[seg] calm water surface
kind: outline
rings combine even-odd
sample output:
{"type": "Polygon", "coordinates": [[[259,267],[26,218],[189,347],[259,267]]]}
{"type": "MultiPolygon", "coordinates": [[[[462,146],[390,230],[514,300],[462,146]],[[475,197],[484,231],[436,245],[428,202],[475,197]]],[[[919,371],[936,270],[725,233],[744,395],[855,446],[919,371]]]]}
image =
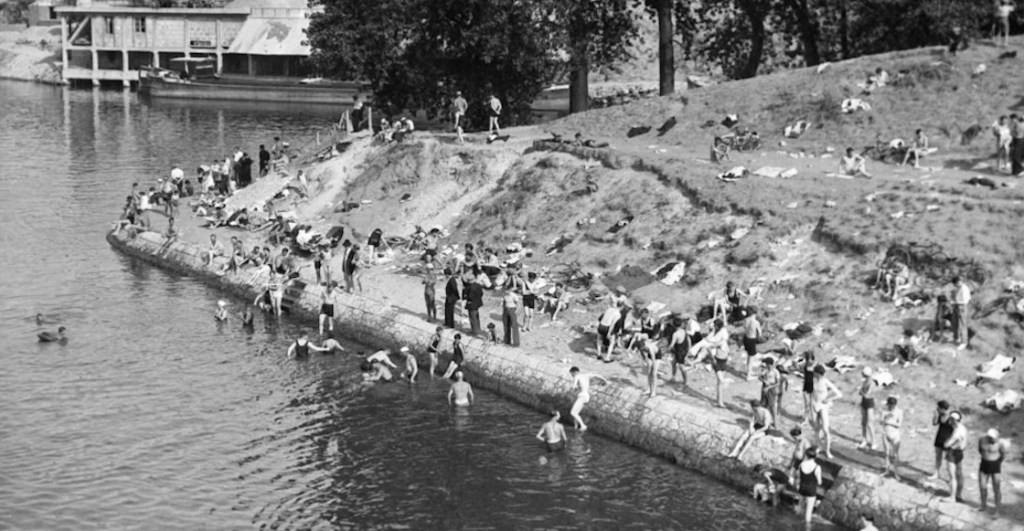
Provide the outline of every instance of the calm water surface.
{"type": "Polygon", "coordinates": [[[470,413],[453,414],[445,406],[446,383],[426,380],[413,387],[396,384],[368,388],[359,383],[356,359],[342,355],[299,362],[285,360],[284,351],[302,322],[261,322],[249,333],[234,324],[218,326],[210,316],[219,293],[195,281],[135,262],[111,250],[102,238],[134,181],[151,182],[177,162],[187,169],[240,145],[251,153],[275,134],[294,139],[338,118],[329,110],[261,106],[140,102],[134,93],[61,89],[0,80],[0,345],[0,529],[511,529],[794,529],[798,520],[752,503],[740,492],[599,436],[571,437],[568,452],[548,461],[532,437],[543,416],[484,392],[470,413]],[[36,312],[57,316],[72,338],[66,346],[36,343],[35,334],[57,324],[35,325],[36,312]]]}

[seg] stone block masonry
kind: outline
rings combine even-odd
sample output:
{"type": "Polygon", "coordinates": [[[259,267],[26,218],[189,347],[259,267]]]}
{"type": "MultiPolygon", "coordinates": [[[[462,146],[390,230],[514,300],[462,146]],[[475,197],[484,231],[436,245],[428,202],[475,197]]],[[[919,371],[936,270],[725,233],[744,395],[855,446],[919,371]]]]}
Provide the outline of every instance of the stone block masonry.
{"type": "MultiPolygon", "coordinates": [[[[751,487],[750,463],[786,463],[792,446],[769,437],[752,446],[743,462],[723,457],[742,429],[731,422],[734,415],[665,396],[647,398],[645,389],[613,383],[592,386],[592,398],[584,412],[591,430],[671,460],[683,466],[742,488],[751,487]]],[[[933,494],[893,480],[880,478],[878,474],[846,465],[840,469],[818,512],[824,517],[848,528],[855,528],[860,514],[871,514],[880,529],[919,530],[1001,531],[1022,530],[1023,526],[943,500],[933,494]]],[[[554,360],[560,356],[539,355],[474,338],[467,338],[465,368],[471,383],[544,412],[556,408],[566,412],[573,402],[567,365],[554,360]]],[[[364,296],[349,295],[342,298],[334,310],[345,334],[373,347],[392,348],[405,345],[422,354],[435,326],[407,311],[364,296]]],[[[215,275],[224,259],[219,259],[213,268],[202,265],[202,248],[180,240],[168,244],[160,234],[147,232],[130,239],[126,233],[107,235],[108,242],[119,251],[158,266],[187,274],[250,301],[262,290],[259,279],[251,286],[252,269],[224,276],[215,275]]],[[[292,315],[315,320],[318,313],[320,288],[313,286],[306,288],[293,306],[292,315]]],[[[450,345],[453,330],[445,330],[444,345],[450,345]]]]}

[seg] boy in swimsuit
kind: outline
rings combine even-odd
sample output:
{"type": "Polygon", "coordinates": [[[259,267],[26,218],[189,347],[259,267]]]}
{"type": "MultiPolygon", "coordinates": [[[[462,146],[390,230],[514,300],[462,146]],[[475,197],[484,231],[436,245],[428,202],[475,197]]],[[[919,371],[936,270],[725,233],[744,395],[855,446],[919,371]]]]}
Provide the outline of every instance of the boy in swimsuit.
{"type": "Polygon", "coordinates": [[[229,315],[226,307],[227,303],[223,300],[219,300],[217,304],[218,308],[215,313],[215,319],[218,321],[223,322],[228,320],[229,315]]]}
{"type": "Polygon", "coordinates": [[[885,467],[882,474],[883,477],[891,472],[894,478],[901,479],[897,472],[898,456],[901,438],[901,430],[903,419],[903,411],[897,407],[897,399],[891,396],[887,398],[886,409],[881,416],[881,422],[883,430],[883,445],[885,453],[885,467]]]}
{"type": "Polygon", "coordinates": [[[408,346],[402,346],[399,351],[404,356],[405,366],[405,371],[403,371],[403,377],[407,377],[411,383],[415,382],[415,378],[418,373],[418,363],[408,346]]]}
{"type": "Polygon", "coordinates": [[[335,301],[337,293],[337,283],[328,283],[321,293],[321,303],[319,315],[319,332],[323,336],[325,321],[330,331],[334,331],[333,325],[335,309],[335,301]]]}
{"type": "Polygon", "coordinates": [[[811,399],[811,406],[814,417],[813,424],[818,432],[819,440],[824,442],[824,451],[826,456],[831,459],[833,457],[830,450],[831,446],[830,419],[829,413],[832,402],[842,397],[842,393],[832,382],[825,377],[826,370],[824,366],[819,364],[814,368],[814,388],[811,399]]]}
{"type": "Polygon", "coordinates": [[[464,376],[462,371],[455,371],[456,382],[453,383],[448,394],[448,401],[449,405],[462,406],[467,406],[471,405],[474,398],[474,395],[470,384],[464,381],[464,376]]]}
{"type": "Polygon", "coordinates": [[[729,458],[733,458],[740,459],[753,441],[762,437],[766,434],[768,428],[772,425],[773,421],[771,413],[768,409],[762,406],[758,400],[750,400],[749,402],[752,412],[748,428],[740,437],[732,450],[728,455],[729,458]]]}
{"type": "Polygon", "coordinates": [[[344,352],[345,348],[333,337],[333,334],[328,334],[327,338],[326,338],[321,345],[321,348],[323,352],[328,354],[332,354],[336,352],[344,352]]]}
{"type": "Polygon", "coordinates": [[[580,391],[570,411],[570,415],[574,420],[574,426],[580,431],[586,431],[587,427],[580,416],[583,407],[590,399],[590,383],[591,379],[596,379],[607,385],[607,380],[600,376],[592,373],[581,373],[579,368],[574,366],[569,371],[573,378],[571,388],[572,391],[578,387],[580,391]]]}
{"type": "Polygon", "coordinates": [[[544,443],[549,453],[564,449],[566,437],[564,428],[560,423],[560,412],[556,410],[551,412],[552,416],[550,420],[542,425],[536,436],[536,438],[544,443]]]}
{"type": "Polygon", "coordinates": [[[643,356],[648,359],[649,367],[648,379],[649,387],[649,398],[655,395],[658,382],[658,374],[660,367],[660,363],[663,356],[657,341],[653,339],[645,339],[641,347],[641,351],[643,356]]]}
{"type": "Polygon", "coordinates": [[[455,334],[453,339],[452,358],[443,376],[446,379],[451,378],[454,373],[460,368],[464,361],[464,354],[461,342],[461,334],[455,334]]]}
{"type": "Polygon", "coordinates": [[[999,437],[999,432],[995,429],[990,429],[979,441],[978,447],[981,458],[979,474],[979,487],[982,511],[987,510],[987,484],[991,479],[994,496],[994,506],[997,513],[1000,509],[1001,499],[1000,481],[1001,465],[1006,455],[1006,445],[999,437]]]}
{"type": "Polygon", "coordinates": [[[870,449],[874,450],[876,447],[876,440],[873,423],[875,414],[875,400],[873,396],[874,389],[873,370],[869,367],[865,367],[862,371],[863,379],[858,391],[861,398],[860,406],[861,414],[862,440],[857,449],[870,449]]]}

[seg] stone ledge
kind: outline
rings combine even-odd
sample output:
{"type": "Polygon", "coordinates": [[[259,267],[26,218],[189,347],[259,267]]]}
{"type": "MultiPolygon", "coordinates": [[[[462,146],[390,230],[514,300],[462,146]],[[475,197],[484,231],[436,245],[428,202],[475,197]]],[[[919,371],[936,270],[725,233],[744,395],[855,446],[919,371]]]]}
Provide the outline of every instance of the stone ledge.
{"type": "MultiPolygon", "coordinates": [[[[745,489],[751,487],[748,462],[785,463],[789,458],[789,446],[758,444],[749,449],[747,463],[722,457],[742,428],[721,422],[721,414],[696,405],[663,397],[647,400],[645,391],[613,384],[592,388],[592,399],[586,410],[592,430],[745,489]]],[[[1023,529],[1020,525],[954,504],[940,502],[935,496],[905,484],[880,478],[877,474],[849,466],[841,467],[834,485],[825,496],[819,514],[843,526],[854,528],[859,514],[871,514],[880,529],[921,530],[1005,531],[1023,529]]],[[[470,337],[466,339],[466,367],[476,385],[539,410],[568,409],[574,400],[566,365],[530,355],[524,351],[470,337]]],[[[360,295],[347,295],[334,308],[343,332],[356,332],[360,342],[377,347],[406,346],[424,352],[435,325],[376,300],[360,295]]],[[[214,273],[226,260],[217,258],[214,268],[203,266],[199,247],[179,240],[168,245],[162,236],[151,231],[132,237],[110,233],[106,237],[112,247],[134,258],[201,279],[225,291],[253,300],[258,290],[247,282],[252,275],[249,271],[221,276],[214,273]]],[[[319,308],[319,294],[307,289],[295,302],[292,314],[315,319],[319,308]]],[[[450,342],[455,331],[444,330],[444,343],[450,342]]]]}

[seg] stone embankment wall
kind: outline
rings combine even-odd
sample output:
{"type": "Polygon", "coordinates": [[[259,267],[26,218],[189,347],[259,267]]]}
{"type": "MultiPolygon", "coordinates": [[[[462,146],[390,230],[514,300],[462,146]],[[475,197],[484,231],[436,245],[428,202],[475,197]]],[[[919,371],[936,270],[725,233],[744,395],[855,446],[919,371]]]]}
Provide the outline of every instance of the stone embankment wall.
{"type": "MultiPolygon", "coordinates": [[[[722,457],[742,430],[720,412],[664,396],[647,398],[645,390],[612,382],[608,385],[594,384],[591,399],[584,412],[591,430],[671,460],[683,466],[747,489],[752,484],[747,463],[786,463],[792,446],[760,441],[750,449],[744,462],[722,457]]],[[[1021,526],[989,516],[963,504],[954,504],[909,485],[880,478],[877,473],[846,466],[839,470],[835,483],[819,507],[820,515],[842,525],[856,529],[859,514],[872,514],[879,529],[993,531],[1020,530],[1021,526]]],[[[570,390],[569,366],[550,356],[536,356],[526,351],[471,338],[467,339],[465,367],[473,384],[545,412],[555,408],[567,411],[575,396],[570,390]]],[[[424,352],[435,326],[407,311],[364,296],[352,295],[344,297],[334,311],[346,334],[370,345],[386,349],[406,345],[418,352],[424,352]]],[[[251,271],[221,276],[203,264],[200,247],[179,240],[168,244],[160,234],[148,232],[131,239],[123,233],[106,237],[112,246],[124,253],[159,266],[202,279],[249,301],[262,289],[259,282],[250,285],[251,271]]],[[[292,314],[315,319],[319,306],[319,289],[314,287],[299,296],[292,314]]],[[[445,330],[445,345],[449,345],[454,331],[445,330]]]]}

